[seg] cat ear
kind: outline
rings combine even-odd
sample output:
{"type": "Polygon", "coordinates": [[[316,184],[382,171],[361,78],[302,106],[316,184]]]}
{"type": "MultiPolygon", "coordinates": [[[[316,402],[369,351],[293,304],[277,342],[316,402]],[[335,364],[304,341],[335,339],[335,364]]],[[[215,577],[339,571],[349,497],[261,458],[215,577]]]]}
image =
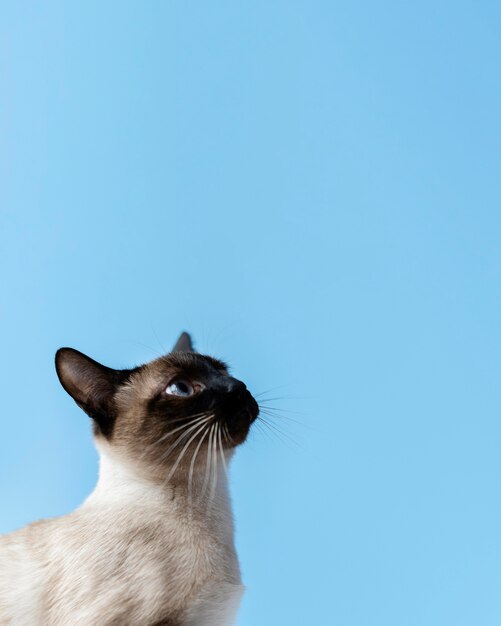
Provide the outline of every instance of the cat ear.
{"type": "Polygon", "coordinates": [[[125,380],[129,370],[115,370],[102,365],[77,350],[69,348],[60,348],[56,354],[55,361],[57,374],[64,389],[87,414],[95,420],[104,431],[107,425],[112,423],[113,417],[113,409],[112,400],[118,385],[125,380]]]}
{"type": "Polygon", "coordinates": [[[177,341],[171,352],[195,352],[190,335],[186,332],[182,332],[177,341]]]}

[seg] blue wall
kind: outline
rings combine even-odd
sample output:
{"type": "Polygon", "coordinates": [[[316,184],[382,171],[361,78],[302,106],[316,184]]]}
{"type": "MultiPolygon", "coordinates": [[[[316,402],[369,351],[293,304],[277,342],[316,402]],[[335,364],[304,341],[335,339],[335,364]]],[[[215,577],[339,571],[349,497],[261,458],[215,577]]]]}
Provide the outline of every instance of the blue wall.
{"type": "Polygon", "coordinates": [[[191,330],[200,350],[224,357],[256,393],[275,387],[273,404],[290,411],[272,423],[286,434],[256,430],[233,464],[232,484],[242,568],[248,589],[239,626],[334,624],[342,626],[489,626],[501,623],[501,499],[500,168],[500,3],[442,2],[127,2],[20,2],[0,6],[0,281],[1,411],[0,474],[0,532],[8,531],[37,518],[65,513],[77,506],[92,489],[98,468],[87,419],[59,386],[52,366],[55,349],[69,344],[116,368],[145,361],[168,349],[181,329],[191,330]]]}

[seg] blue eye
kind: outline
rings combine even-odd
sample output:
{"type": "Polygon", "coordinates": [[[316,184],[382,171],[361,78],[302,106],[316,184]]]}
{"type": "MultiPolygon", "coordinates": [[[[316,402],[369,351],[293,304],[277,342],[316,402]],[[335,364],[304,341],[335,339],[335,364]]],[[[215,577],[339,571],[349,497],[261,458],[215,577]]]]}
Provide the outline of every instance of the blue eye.
{"type": "Polygon", "coordinates": [[[195,392],[193,385],[189,382],[185,380],[179,380],[169,384],[165,391],[166,394],[181,397],[188,397],[194,394],[195,392]]]}

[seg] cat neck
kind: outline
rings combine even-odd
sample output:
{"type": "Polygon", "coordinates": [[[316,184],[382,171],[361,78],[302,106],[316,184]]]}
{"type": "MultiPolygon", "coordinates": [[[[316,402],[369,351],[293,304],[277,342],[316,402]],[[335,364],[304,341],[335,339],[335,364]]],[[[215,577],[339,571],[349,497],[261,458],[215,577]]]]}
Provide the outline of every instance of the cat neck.
{"type": "Polygon", "coordinates": [[[132,516],[137,509],[141,509],[141,517],[144,518],[146,512],[150,511],[152,516],[183,518],[183,522],[192,522],[197,525],[201,523],[207,528],[218,528],[222,525],[226,528],[232,525],[226,468],[219,464],[209,476],[204,472],[194,472],[190,483],[187,476],[181,475],[175,480],[153,480],[133,465],[113,452],[109,447],[97,444],[100,456],[99,477],[95,488],[83,505],[84,508],[109,510],[113,509],[132,516]]]}

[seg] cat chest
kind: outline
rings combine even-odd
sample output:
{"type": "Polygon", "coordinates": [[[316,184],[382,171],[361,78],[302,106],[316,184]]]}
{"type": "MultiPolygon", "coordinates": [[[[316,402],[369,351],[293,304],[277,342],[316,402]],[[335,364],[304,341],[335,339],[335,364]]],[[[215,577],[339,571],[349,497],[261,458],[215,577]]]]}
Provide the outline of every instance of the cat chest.
{"type": "Polygon", "coordinates": [[[47,584],[46,606],[55,619],[78,616],[78,622],[92,624],[95,615],[123,616],[123,623],[146,623],[157,615],[185,613],[204,589],[220,586],[218,581],[228,580],[239,583],[234,574],[234,567],[228,566],[232,559],[231,554],[225,554],[225,550],[210,538],[167,530],[162,534],[145,528],[117,536],[113,534],[80,545],[78,550],[72,552],[62,546],[59,554],[53,554],[52,563],[59,563],[47,584]]]}

